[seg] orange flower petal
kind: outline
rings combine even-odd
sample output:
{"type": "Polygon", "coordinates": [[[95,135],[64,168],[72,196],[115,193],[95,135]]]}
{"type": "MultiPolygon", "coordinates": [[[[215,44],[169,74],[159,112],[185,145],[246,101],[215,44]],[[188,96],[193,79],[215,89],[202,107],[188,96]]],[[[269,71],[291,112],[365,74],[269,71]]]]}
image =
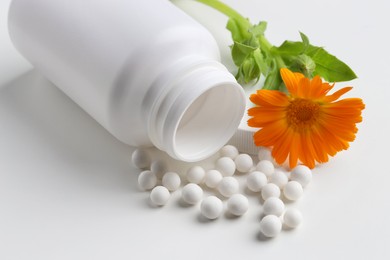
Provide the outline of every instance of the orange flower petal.
{"type": "Polygon", "coordinates": [[[361,111],[366,107],[360,98],[350,98],[338,100],[341,96],[353,88],[346,87],[339,90],[330,95],[326,94],[335,86],[322,81],[319,75],[310,80],[299,73],[294,73],[286,69],[281,69],[280,73],[285,84],[290,93],[290,97],[279,91],[265,90],[260,90],[249,98],[258,106],[249,109],[247,114],[251,117],[248,121],[249,126],[262,128],[254,134],[254,141],[256,145],[273,147],[272,155],[277,163],[282,163],[288,159],[291,169],[301,162],[311,168],[315,167],[316,162],[322,163],[329,161],[329,155],[333,156],[339,151],[348,149],[349,143],[355,139],[357,130],[356,124],[362,121],[361,111]]]}
{"type": "Polygon", "coordinates": [[[258,90],[256,94],[252,94],[250,97],[250,100],[257,105],[264,106],[287,106],[289,103],[288,98],[286,94],[279,91],[271,90],[258,90]]]}
{"type": "Polygon", "coordinates": [[[313,81],[311,82],[312,94],[313,92],[311,99],[321,99],[335,86],[333,85],[335,84],[331,85],[328,83],[320,81],[320,82],[311,80],[313,81]]]}
{"type": "Polygon", "coordinates": [[[319,98],[318,97],[319,89],[321,88],[322,82],[320,77],[319,76],[315,76],[311,81],[310,83],[310,87],[308,91],[308,94],[306,98],[315,99],[319,98]]]}
{"type": "Polygon", "coordinates": [[[331,95],[327,96],[322,100],[325,102],[332,102],[338,99],[344,94],[351,90],[353,88],[351,87],[345,87],[337,91],[331,95]]]}
{"type": "Polygon", "coordinates": [[[287,159],[290,152],[291,143],[293,138],[293,133],[291,129],[287,129],[283,134],[275,143],[273,146],[272,155],[277,163],[281,164],[287,159]]]}
{"type": "MultiPolygon", "coordinates": [[[[256,116],[249,119],[248,122],[248,126],[254,127],[258,127],[258,128],[266,126],[266,125],[275,121],[281,120],[284,116],[285,115],[281,112],[277,113],[267,112],[262,111],[258,113],[256,113],[256,116]]],[[[251,110],[252,113],[250,113],[248,110],[248,114],[253,114],[253,113],[257,112],[255,110],[251,110]]]]}
{"type": "Polygon", "coordinates": [[[294,133],[293,137],[292,138],[290,150],[289,159],[289,164],[290,168],[294,168],[297,164],[299,156],[299,155],[300,135],[298,133],[294,133]]]}
{"type": "Polygon", "coordinates": [[[296,95],[299,84],[300,79],[304,78],[304,75],[299,73],[294,73],[289,70],[285,68],[282,68],[280,71],[281,76],[284,83],[290,94],[294,96],[296,95]]]}
{"type": "Polygon", "coordinates": [[[302,163],[310,168],[314,168],[315,164],[315,160],[317,160],[318,159],[316,155],[316,153],[309,137],[311,135],[304,134],[306,135],[301,136],[300,156],[300,159],[302,163]]]}

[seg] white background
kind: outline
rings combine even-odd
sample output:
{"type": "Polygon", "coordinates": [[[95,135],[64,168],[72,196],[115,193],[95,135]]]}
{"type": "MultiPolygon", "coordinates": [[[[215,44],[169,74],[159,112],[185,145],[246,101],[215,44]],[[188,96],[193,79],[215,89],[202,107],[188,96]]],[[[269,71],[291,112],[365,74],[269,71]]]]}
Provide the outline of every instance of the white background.
{"type": "MultiPolygon", "coordinates": [[[[294,205],[304,213],[304,224],[295,231],[283,231],[277,239],[266,240],[258,233],[261,208],[258,198],[250,195],[251,209],[241,218],[221,217],[218,221],[206,222],[199,218],[199,207],[186,207],[178,202],[179,193],[175,193],[166,208],[154,208],[148,205],[148,193],[139,191],[136,184],[138,170],[130,165],[129,158],[133,149],[117,141],[67,97],[49,83],[16,52],[9,39],[6,26],[7,12],[10,0],[0,0],[0,259],[221,259],[343,259],[390,259],[390,190],[389,149],[390,112],[389,17],[390,3],[385,0],[358,1],[354,0],[311,1],[307,0],[283,1],[244,0],[227,2],[254,21],[265,20],[269,22],[267,34],[270,41],[277,45],[285,39],[298,40],[300,31],[306,33],[314,44],[323,46],[349,64],[360,78],[350,83],[354,88],[349,95],[363,98],[366,105],[357,138],[348,151],[342,152],[326,164],[315,169],[313,183],[306,189],[304,198],[294,205]]],[[[197,3],[178,4],[207,24],[212,20],[211,31],[222,31],[216,35],[219,40],[226,40],[229,35],[224,29],[227,18],[197,3]]],[[[223,60],[230,67],[226,54],[223,60]]],[[[344,87],[343,82],[335,87],[344,87]]],[[[227,53],[226,46],[221,52],[227,53]]]]}

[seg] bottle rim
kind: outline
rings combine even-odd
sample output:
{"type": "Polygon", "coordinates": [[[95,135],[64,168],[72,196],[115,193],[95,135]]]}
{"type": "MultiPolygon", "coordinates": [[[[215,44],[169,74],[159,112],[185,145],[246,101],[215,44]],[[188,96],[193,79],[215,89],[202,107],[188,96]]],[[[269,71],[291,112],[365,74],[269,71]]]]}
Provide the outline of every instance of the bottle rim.
{"type": "Polygon", "coordinates": [[[244,91],[234,78],[225,68],[215,67],[203,67],[191,72],[175,84],[165,98],[159,107],[159,111],[155,115],[155,122],[150,125],[155,128],[156,138],[151,139],[158,139],[158,148],[165,151],[172,157],[179,160],[190,162],[200,161],[216,153],[221,147],[227,143],[234,134],[238,127],[245,110],[246,104],[244,91]]]}

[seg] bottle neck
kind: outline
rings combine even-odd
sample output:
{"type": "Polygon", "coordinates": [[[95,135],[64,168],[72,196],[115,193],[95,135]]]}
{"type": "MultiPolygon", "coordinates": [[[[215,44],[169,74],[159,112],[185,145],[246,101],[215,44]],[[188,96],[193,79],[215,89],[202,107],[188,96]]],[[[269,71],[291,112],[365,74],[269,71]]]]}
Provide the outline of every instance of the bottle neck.
{"type": "Polygon", "coordinates": [[[185,61],[188,67],[184,70],[168,73],[165,80],[156,81],[156,86],[160,83],[166,83],[159,86],[161,91],[152,104],[147,126],[149,136],[155,146],[165,151],[173,158],[189,162],[202,160],[217,152],[234,134],[240,122],[245,110],[245,96],[241,86],[236,81],[233,75],[229,73],[223,65],[215,61],[208,60],[198,57],[189,57],[185,61]]]}

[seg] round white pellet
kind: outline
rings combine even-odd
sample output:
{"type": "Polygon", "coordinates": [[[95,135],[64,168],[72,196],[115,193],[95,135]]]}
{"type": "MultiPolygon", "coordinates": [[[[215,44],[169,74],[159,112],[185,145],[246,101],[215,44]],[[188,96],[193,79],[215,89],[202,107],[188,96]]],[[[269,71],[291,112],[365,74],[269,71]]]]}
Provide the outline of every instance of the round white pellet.
{"type": "Polygon", "coordinates": [[[290,178],[291,180],[299,182],[302,186],[303,187],[304,187],[311,181],[312,177],[312,172],[307,166],[303,165],[298,165],[291,171],[290,178]]]}
{"type": "Polygon", "coordinates": [[[180,177],[177,173],[173,172],[168,172],[166,173],[165,173],[162,179],[162,183],[164,187],[165,187],[170,191],[175,191],[180,187],[181,181],[180,177]]]}
{"type": "Polygon", "coordinates": [[[270,177],[270,182],[275,184],[280,188],[282,189],[288,182],[288,178],[286,174],[283,171],[279,170],[275,170],[273,174],[270,177]]]}
{"type": "Polygon", "coordinates": [[[246,213],[249,207],[249,203],[248,198],[241,194],[234,194],[228,199],[227,204],[227,211],[236,216],[241,216],[246,213]]]}
{"type": "Polygon", "coordinates": [[[272,162],[273,158],[271,154],[271,150],[269,148],[265,147],[259,147],[258,156],[259,161],[266,160],[268,160],[272,162]]]}
{"type": "Polygon", "coordinates": [[[276,236],[280,233],[282,228],[282,224],[280,218],[274,215],[266,215],[260,222],[260,229],[264,236],[271,238],[276,236]]]}
{"type": "Polygon", "coordinates": [[[268,198],[275,197],[279,197],[281,192],[280,193],[280,188],[276,185],[272,183],[267,183],[261,190],[261,195],[264,200],[267,200],[268,198]]]}
{"type": "Polygon", "coordinates": [[[209,219],[215,219],[219,217],[222,213],[223,209],[223,204],[221,200],[215,196],[210,196],[202,200],[200,208],[201,214],[205,217],[209,219]]]}
{"type": "Polygon", "coordinates": [[[188,182],[198,184],[202,183],[205,177],[205,170],[200,166],[193,166],[187,170],[187,174],[186,175],[188,182]]]}
{"type": "Polygon", "coordinates": [[[284,172],[284,173],[290,181],[291,172],[289,171],[288,171],[284,172]]]}
{"type": "Polygon", "coordinates": [[[170,197],[170,193],[169,193],[168,189],[162,186],[157,186],[151,191],[150,196],[150,198],[153,203],[158,206],[162,206],[166,204],[168,201],[170,197]]]}
{"type": "Polygon", "coordinates": [[[220,156],[223,157],[228,157],[234,160],[239,154],[239,152],[237,148],[235,146],[231,145],[227,145],[223,147],[222,147],[220,151],[220,156]]]}
{"type": "Polygon", "coordinates": [[[234,160],[236,167],[237,171],[244,173],[249,172],[250,170],[253,166],[253,161],[251,157],[247,154],[239,154],[234,160]]]}
{"type": "Polygon", "coordinates": [[[151,158],[149,153],[146,150],[142,149],[136,149],[132,154],[131,159],[134,166],[140,169],[144,169],[150,167],[151,162],[151,158]]]}
{"type": "Polygon", "coordinates": [[[169,170],[167,170],[168,168],[167,164],[163,161],[162,160],[159,160],[152,162],[151,167],[151,171],[155,174],[158,179],[162,179],[163,175],[169,170]]]}
{"type": "Polygon", "coordinates": [[[287,183],[284,188],[283,191],[284,196],[289,200],[294,201],[300,198],[303,194],[303,190],[302,186],[299,182],[295,181],[291,181],[287,183]]]}
{"type": "Polygon", "coordinates": [[[285,207],[283,201],[278,198],[274,197],[271,197],[266,200],[263,205],[263,213],[266,215],[270,215],[281,216],[284,211],[285,207]]]}
{"type": "Polygon", "coordinates": [[[205,181],[206,186],[210,188],[216,188],[222,179],[223,177],[221,173],[217,170],[210,170],[206,172],[205,181]]]}
{"type": "Polygon", "coordinates": [[[138,177],[138,185],[141,190],[149,190],[155,187],[157,183],[157,178],[154,173],[148,170],[140,173],[138,177]]]}
{"type": "Polygon", "coordinates": [[[253,165],[249,171],[249,173],[256,171],[256,166],[254,163],[254,167],[253,165]]]}
{"type": "Polygon", "coordinates": [[[248,175],[247,180],[246,179],[248,189],[254,192],[260,192],[263,187],[267,184],[267,178],[265,174],[261,172],[257,171],[253,171],[255,172],[252,172],[248,175]]]}
{"type": "Polygon", "coordinates": [[[221,194],[226,197],[229,197],[233,195],[234,194],[238,193],[239,189],[239,184],[237,180],[233,177],[224,177],[218,185],[217,188],[220,193],[221,194]]]}
{"type": "Polygon", "coordinates": [[[289,227],[292,228],[294,228],[300,225],[303,219],[302,214],[299,210],[295,209],[289,209],[284,213],[283,220],[284,224],[289,227]]]}
{"type": "Polygon", "coordinates": [[[203,191],[201,187],[194,183],[189,183],[182,188],[182,198],[186,203],[191,204],[195,204],[199,202],[202,199],[203,195],[203,191]]]}
{"type": "Polygon", "coordinates": [[[267,160],[263,160],[259,162],[256,167],[256,170],[264,173],[265,175],[269,177],[270,176],[273,174],[275,169],[273,163],[267,160]]]}
{"type": "Polygon", "coordinates": [[[236,166],[234,162],[231,158],[227,157],[221,157],[223,158],[219,158],[216,162],[215,169],[219,171],[223,176],[230,176],[234,175],[236,168],[236,166]]]}

